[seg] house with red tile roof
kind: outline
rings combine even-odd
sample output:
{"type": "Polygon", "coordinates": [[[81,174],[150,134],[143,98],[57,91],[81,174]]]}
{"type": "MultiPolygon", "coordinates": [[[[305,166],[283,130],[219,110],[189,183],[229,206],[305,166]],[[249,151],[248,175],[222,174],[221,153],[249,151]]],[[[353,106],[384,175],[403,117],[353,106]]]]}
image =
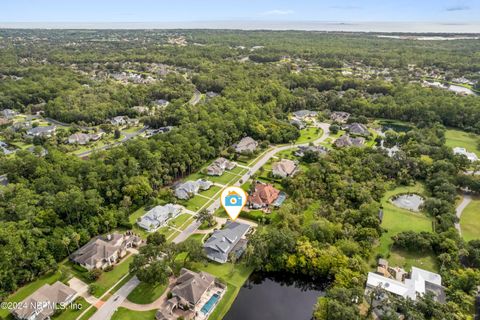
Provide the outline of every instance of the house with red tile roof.
{"type": "Polygon", "coordinates": [[[248,197],[247,202],[247,206],[251,209],[265,209],[271,206],[277,206],[277,199],[281,196],[282,192],[275,188],[270,184],[266,184],[258,181],[255,183],[255,187],[248,197]]]}

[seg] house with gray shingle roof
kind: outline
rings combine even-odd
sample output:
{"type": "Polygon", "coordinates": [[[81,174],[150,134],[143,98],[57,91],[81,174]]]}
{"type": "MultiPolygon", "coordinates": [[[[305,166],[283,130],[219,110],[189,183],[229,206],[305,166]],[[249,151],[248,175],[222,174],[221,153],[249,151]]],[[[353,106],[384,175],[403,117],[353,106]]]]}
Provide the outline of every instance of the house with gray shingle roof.
{"type": "Polygon", "coordinates": [[[30,129],[27,130],[27,135],[34,137],[52,137],[54,134],[55,136],[56,126],[37,126],[39,127],[34,127],[30,129]]]}
{"type": "Polygon", "coordinates": [[[198,273],[192,271],[184,268],[182,268],[180,272],[180,276],[176,280],[175,286],[171,289],[172,296],[175,297],[184,304],[186,303],[189,307],[194,308],[195,306],[206,292],[209,289],[215,285],[215,277],[208,273],[202,271],[198,273]]]}
{"type": "Polygon", "coordinates": [[[238,153],[253,152],[257,149],[258,145],[258,144],[253,138],[249,137],[243,137],[238,143],[234,145],[235,151],[238,153]]]}
{"type": "Polygon", "coordinates": [[[5,109],[1,111],[1,115],[2,114],[4,118],[9,119],[10,119],[14,118],[17,114],[17,112],[11,109],[5,109]]]}
{"type": "Polygon", "coordinates": [[[73,302],[77,296],[77,292],[73,289],[58,281],[53,284],[45,284],[25,299],[16,305],[11,314],[17,319],[24,320],[47,320],[51,318],[59,308],[59,305],[66,305],[73,302]]]}
{"type": "Polygon", "coordinates": [[[157,229],[163,225],[169,220],[178,216],[182,211],[183,207],[179,205],[173,204],[169,204],[162,206],[157,206],[153,208],[143,215],[137,222],[140,227],[148,231],[153,231],[157,229]]]}
{"type": "Polygon", "coordinates": [[[317,111],[305,110],[301,110],[293,112],[293,116],[298,119],[302,120],[306,120],[310,118],[315,118],[318,116],[318,112],[317,111]]]}
{"type": "Polygon", "coordinates": [[[363,136],[368,136],[371,134],[366,125],[359,123],[352,123],[348,125],[347,124],[346,129],[350,134],[354,135],[363,136]]]}
{"type": "Polygon", "coordinates": [[[350,137],[350,136],[346,134],[344,135],[343,135],[339,138],[335,140],[334,145],[339,148],[346,147],[354,146],[359,147],[364,145],[365,141],[366,140],[362,137],[350,137]]]}
{"type": "Polygon", "coordinates": [[[284,178],[293,176],[296,173],[297,169],[297,163],[294,161],[286,159],[281,159],[280,161],[273,164],[272,167],[272,173],[274,177],[279,177],[284,178]]]}
{"type": "Polygon", "coordinates": [[[141,244],[142,240],[136,235],[129,233],[124,234],[116,233],[105,236],[106,237],[100,236],[96,237],[91,240],[85,245],[73,253],[70,257],[71,260],[89,270],[96,268],[99,269],[103,269],[114,264],[121,258],[127,254],[127,249],[141,244]]]}
{"type": "Polygon", "coordinates": [[[244,237],[250,229],[250,225],[244,223],[227,221],[223,229],[214,231],[210,238],[204,243],[204,247],[207,257],[212,260],[221,263],[226,263],[229,259],[230,254],[233,253],[240,257],[246,247],[247,241],[244,237]]]}
{"type": "Polygon", "coordinates": [[[221,157],[217,159],[212,163],[212,164],[207,167],[207,175],[216,176],[221,176],[225,171],[226,170],[230,170],[234,169],[237,165],[234,161],[230,161],[222,157],[221,157]]]}
{"type": "Polygon", "coordinates": [[[175,188],[175,192],[174,190],[175,195],[178,199],[187,200],[189,199],[201,191],[207,190],[214,184],[211,182],[206,180],[200,179],[199,179],[195,181],[187,181],[183,183],[178,184],[175,188]]]}

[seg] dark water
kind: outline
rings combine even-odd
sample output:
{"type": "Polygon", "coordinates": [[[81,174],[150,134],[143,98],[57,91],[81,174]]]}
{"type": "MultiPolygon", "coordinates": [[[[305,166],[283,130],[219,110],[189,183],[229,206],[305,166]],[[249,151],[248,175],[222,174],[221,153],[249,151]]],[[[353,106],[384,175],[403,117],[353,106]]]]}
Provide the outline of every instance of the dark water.
{"type": "Polygon", "coordinates": [[[323,295],[323,290],[327,282],[289,276],[274,274],[254,273],[241,289],[234,303],[224,319],[225,320],[311,320],[314,306],[319,296],[323,295]]]}

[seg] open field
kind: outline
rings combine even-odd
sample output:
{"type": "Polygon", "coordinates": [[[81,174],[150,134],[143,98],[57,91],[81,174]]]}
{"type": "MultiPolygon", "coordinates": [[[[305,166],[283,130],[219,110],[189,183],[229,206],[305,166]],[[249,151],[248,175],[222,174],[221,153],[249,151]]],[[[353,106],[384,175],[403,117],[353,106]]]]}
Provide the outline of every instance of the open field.
{"type": "Polygon", "coordinates": [[[445,135],[446,139],[446,145],[451,148],[458,147],[462,147],[467,149],[467,151],[476,153],[476,155],[480,157],[480,150],[478,145],[480,141],[480,137],[476,134],[464,132],[459,130],[450,129],[446,131],[445,135]]]}
{"type": "Polygon", "coordinates": [[[473,199],[471,203],[467,206],[463,212],[460,220],[460,224],[463,238],[467,241],[476,239],[480,239],[480,198],[477,197],[473,199]]]}

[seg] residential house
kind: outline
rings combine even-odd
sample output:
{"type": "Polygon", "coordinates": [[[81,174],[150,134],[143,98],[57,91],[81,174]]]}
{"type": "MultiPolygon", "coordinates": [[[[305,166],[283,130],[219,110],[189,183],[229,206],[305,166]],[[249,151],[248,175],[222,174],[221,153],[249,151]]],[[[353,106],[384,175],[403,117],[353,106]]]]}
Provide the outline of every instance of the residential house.
{"type": "Polygon", "coordinates": [[[235,151],[238,153],[243,153],[248,152],[252,153],[253,152],[257,149],[258,145],[258,144],[255,140],[250,137],[243,137],[238,143],[234,145],[235,151]]]}
{"type": "Polygon", "coordinates": [[[2,141],[0,141],[0,153],[7,155],[13,154],[16,151],[11,149],[13,148],[9,148],[8,144],[2,141]]]}
{"type": "Polygon", "coordinates": [[[361,136],[368,136],[371,134],[367,127],[363,124],[359,123],[353,123],[346,126],[346,130],[352,135],[361,136]]]}
{"type": "Polygon", "coordinates": [[[0,175],[0,186],[7,186],[8,184],[8,178],[6,174],[2,175],[0,175]]]}
{"type": "Polygon", "coordinates": [[[169,101],[168,101],[164,99],[159,99],[155,101],[154,100],[155,105],[160,108],[164,108],[168,106],[169,105],[169,101]]]}
{"type": "Polygon", "coordinates": [[[294,118],[290,120],[290,124],[291,124],[296,127],[300,130],[304,129],[305,127],[306,129],[306,125],[305,122],[299,119],[294,118]]]}
{"type": "Polygon", "coordinates": [[[309,120],[311,121],[316,119],[318,115],[318,113],[317,111],[305,110],[301,110],[293,112],[293,116],[297,119],[304,120],[309,120]]]}
{"type": "Polygon", "coordinates": [[[28,148],[27,151],[40,157],[43,157],[47,155],[48,154],[48,150],[41,146],[32,146],[28,148]]]}
{"type": "Polygon", "coordinates": [[[207,175],[216,176],[221,176],[224,172],[226,170],[231,170],[236,167],[237,164],[222,157],[217,159],[212,163],[212,164],[207,167],[207,175]]]}
{"type": "Polygon", "coordinates": [[[48,138],[54,136],[56,131],[56,126],[37,126],[39,127],[34,127],[30,129],[27,130],[27,135],[34,137],[44,137],[48,138]]]}
{"type": "Polygon", "coordinates": [[[441,276],[435,273],[415,267],[413,267],[410,273],[405,272],[402,268],[392,268],[388,266],[388,262],[381,258],[376,273],[370,272],[368,274],[366,286],[366,293],[368,294],[371,290],[379,287],[393,294],[414,300],[428,292],[433,293],[435,300],[441,303],[445,303],[446,298],[441,276]]]}
{"type": "Polygon", "coordinates": [[[207,91],[209,92],[206,92],[206,97],[210,99],[214,98],[218,96],[219,96],[219,94],[215,92],[211,91],[207,91]]]}
{"type": "Polygon", "coordinates": [[[92,239],[85,245],[73,253],[70,257],[72,261],[84,267],[88,270],[96,268],[101,269],[114,265],[116,262],[127,254],[127,249],[133,247],[139,246],[143,241],[137,236],[129,232],[125,234],[115,233],[109,234],[106,236],[99,236],[92,239]]]}
{"type": "Polygon", "coordinates": [[[97,141],[102,137],[103,133],[103,132],[96,134],[76,133],[69,136],[68,141],[69,144],[74,144],[85,145],[92,141],[97,141]]]}
{"type": "Polygon", "coordinates": [[[22,121],[20,122],[16,122],[12,125],[12,129],[17,132],[23,129],[28,129],[32,128],[32,126],[31,122],[27,121],[22,121]]]}
{"type": "Polygon", "coordinates": [[[214,276],[204,271],[196,272],[182,268],[174,286],[171,291],[172,298],[170,298],[164,306],[164,308],[159,310],[156,315],[156,319],[177,319],[178,315],[174,315],[172,311],[176,308],[180,308],[184,310],[191,310],[189,315],[182,314],[182,318],[197,319],[196,315],[202,315],[201,319],[207,319],[208,317],[222,297],[227,287],[218,281],[214,276]],[[208,308],[204,307],[208,304],[208,308]]]}
{"type": "Polygon", "coordinates": [[[8,119],[3,117],[0,117],[0,126],[2,126],[10,124],[11,120],[8,119]]]}
{"type": "Polygon", "coordinates": [[[17,112],[13,110],[9,109],[3,109],[5,110],[1,110],[0,113],[3,117],[7,119],[11,119],[15,117],[17,114],[17,112]]]}
{"type": "Polygon", "coordinates": [[[78,294],[75,290],[58,281],[51,285],[47,283],[41,287],[22,301],[14,306],[12,314],[16,319],[23,320],[49,320],[61,306],[67,305],[75,300],[78,294]]]}
{"type": "Polygon", "coordinates": [[[340,111],[336,111],[331,113],[330,118],[332,121],[340,123],[346,123],[348,120],[350,116],[350,113],[340,111]]]}
{"type": "Polygon", "coordinates": [[[316,146],[311,145],[307,146],[299,146],[297,150],[295,151],[294,155],[298,157],[302,157],[308,152],[317,153],[322,155],[327,153],[329,151],[323,146],[316,146]]]}
{"type": "Polygon", "coordinates": [[[220,230],[215,230],[211,236],[204,244],[205,251],[208,258],[219,263],[226,263],[229,259],[231,254],[235,255],[237,258],[241,256],[246,248],[247,242],[245,236],[250,229],[250,225],[238,222],[227,221],[224,227],[220,230]]]}
{"type": "Polygon", "coordinates": [[[296,162],[291,160],[285,159],[281,159],[281,161],[277,162],[272,165],[272,173],[274,177],[279,177],[284,178],[293,176],[296,172],[298,167],[296,162]]]}
{"type": "Polygon", "coordinates": [[[460,147],[457,147],[453,148],[453,153],[456,155],[462,155],[466,157],[467,157],[468,160],[472,162],[478,161],[479,159],[475,153],[473,152],[469,152],[464,148],[460,147]]]}
{"type": "Polygon", "coordinates": [[[157,229],[161,226],[165,224],[168,220],[177,217],[182,211],[183,207],[179,205],[173,204],[168,204],[163,206],[157,206],[153,208],[146,213],[140,218],[138,219],[137,224],[142,228],[148,231],[153,231],[157,229]]]}
{"type": "Polygon", "coordinates": [[[122,116],[117,116],[109,120],[112,125],[117,126],[121,126],[126,125],[126,117],[122,116]]]}
{"type": "Polygon", "coordinates": [[[139,125],[140,121],[140,119],[134,118],[129,118],[127,116],[125,120],[127,125],[131,126],[135,126],[139,125]]]}
{"type": "Polygon", "coordinates": [[[132,109],[140,115],[151,115],[150,109],[148,107],[144,106],[134,106],[132,109]]]}
{"type": "Polygon", "coordinates": [[[201,179],[199,179],[195,181],[189,181],[179,184],[175,187],[175,196],[180,199],[187,200],[194,196],[196,194],[200,191],[207,190],[213,185],[213,183],[209,181],[201,179]]]}
{"type": "Polygon", "coordinates": [[[255,184],[253,191],[251,191],[247,199],[247,206],[251,209],[267,209],[272,206],[276,207],[282,204],[286,197],[286,194],[275,188],[271,184],[267,184],[257,181],[255,184]]]}
{"type": "Polygon", "coordinates": [[[334,145],[339,148],[353,146],[358,147],[363,146],[365,142],[365,138],[361,137],[351,137],[348,135],[342,135],[341,137],[335,140],[334,145]]]}

